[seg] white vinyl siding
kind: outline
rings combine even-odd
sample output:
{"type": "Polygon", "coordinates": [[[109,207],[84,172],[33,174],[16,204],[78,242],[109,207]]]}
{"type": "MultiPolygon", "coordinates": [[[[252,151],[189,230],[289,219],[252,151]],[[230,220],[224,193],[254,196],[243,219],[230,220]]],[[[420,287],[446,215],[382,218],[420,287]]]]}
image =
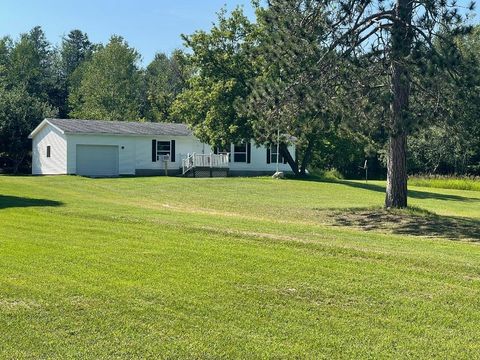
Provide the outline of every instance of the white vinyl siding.
{"type": "Polygon", "coordinates": [[[35,136],[32,140],[32,174],[40,175],[55,174],[65,174],[67,169],[67,145],[65,136],[55,128],[47,124],[35,136]],[[50,156],[47,158],[47,147],[50,146],[50,156]]]}
{"type": "MultiPolygon", "coordinates": [[[[135,136],[97,134],[93,135],[62,134],[57,128],[48,123],[34,135],[32,141],[32,174],[75,174],[77,169],[77,145],[105,145],[118,147],[118,175],[134,175],[138,169],[143,170],[163,170],[164,163],[160,161],[152,161],[152,139],[161,142],[170,142],[175,139],[175,161],[168,162],[168,169],[177,170],[181,167],[182,159],[191,153],[206,154],[213,153],[213,149],[207,144],[202,144],[195,136],[171,136],[167,135],[135,136]],[[46,156],[48,146],[50,146],[50,158],[46,156]]],[[[274,160],[270,164],[266,164],[267,147],[259,146],[252,142],[250,148],[250,163],[244,162],[234,162],[234,144],[220,152],[230,152],[230,170],[235,171],[274,172],[276,165],[274,160]]],[[[279,165],[281,171],[291,171],[289,165],[281,163],[279,165]]],[[[289,149],[293,157],[295,149],[293,145],[289,149]]],[[[248,148],[244,144],[240,150],[248,148]]]]}
{"type": "MultiPolygon", "coordinates": [[[[231,160],[229,168],[233,171],[239,171],[246,172],[250,171],[261,172],[269,172],[274,173],[276,168],[276,163],[272,162],[270,164],[266,163],[267,147],[258,145],[253,142],[251,144],[250,163],[244,162],[234,162],[233,157],[234,145],[231,146],[231,160]]],[[[279,165],[279,170],[286,172],[291,171],[290,165],[281,162],[279,165]]],[[[293,158],[295,155],[295,148],[292,144],[288,148],[293,158]]]]}
{"type": "Polygon", "coordinates": [[[186,157],[188,153],[201,152],[210,153],[210,147],[201,143],[199,140],[192,136],[129,136],[107,135],[67,135],[68,147],[68,174],[75,174],[76,170],[76,145],[114,145],[119,147],[119,175],[134,175],[137,169],[144,170],[158,170],[164,168],[164,163],[160,161],[152,162],[152,138],[156,138],[157,141],[167,141],[176,140],[175,150],[176,154],[175,158],[175,162],[168,162],[168,168],[178,170],[181,166],[182,158],[186,157]]]}

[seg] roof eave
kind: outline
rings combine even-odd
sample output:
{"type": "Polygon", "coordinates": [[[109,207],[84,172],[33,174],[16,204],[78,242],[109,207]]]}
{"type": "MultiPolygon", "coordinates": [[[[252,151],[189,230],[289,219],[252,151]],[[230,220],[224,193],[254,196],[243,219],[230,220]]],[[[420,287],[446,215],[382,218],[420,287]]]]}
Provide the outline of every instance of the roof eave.
{"type": "Polygon", "coordinates": [[[65,134],[65,133],[62,129],[55,125],[50,122],[49,119],[46,118],[31,132],[28,136],[29,139],[33,139],[34,136],[44,127],[48,124],[60,132],[60,133],[65,134]]]}
{"type": "Polygon", "coordinates": [[[129,136],[142,137],[163,136],[178,136],[182,137],[193,136],[193,134],[182,135],[180,134],[154,134],[156,133],[148,134],[144,134],[122,133],[116,133],[94,132],[74,132],[64,131],[66,132],[62,132],[66,135],[77,135],[98,136],[104,136],[102,135],[111,136],[129,136]]]}

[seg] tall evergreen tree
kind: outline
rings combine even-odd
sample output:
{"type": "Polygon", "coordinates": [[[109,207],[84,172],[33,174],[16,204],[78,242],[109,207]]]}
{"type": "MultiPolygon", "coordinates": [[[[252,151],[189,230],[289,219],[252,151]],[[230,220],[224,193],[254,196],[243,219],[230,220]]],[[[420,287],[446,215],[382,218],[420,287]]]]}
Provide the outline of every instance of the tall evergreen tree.
{"type": "Polygon", "coordinates": [[[269,8],[257,8],[257,23],[255,35],[255,46],[250,53],[251,60],[255,65],[255,79],[250,82],[251,92],[245,103],[245,109],[253,128],[257,142],[265,145],[277,143],[279,135],[289,134],[295,137],[297,160],[288,153],[287,143],[289,138],[285,136],[280,137],[280,151],[295,173],[304,175],[315,150],[322,143],[322,138],[337,125],[344,112],[337,99],[342,95],[337,69],[341,67],[342,61],[335,53],[329,52],[321,42],[326,30],[324,14],[319,10],[322,5],[315,2],[286,1],[281,3],[271,2],[269,8]]]}
{"type": "MultiPolygon", "coordinates": [[[[367,64],[382,69],[381,73],[389,90],[385,105],[387,109],[384,126],[389,136],[388,146],[387,179],[385,206],[398,208],[407,207],[407,136],[414,128],[419,119],[411,108],[411,94],[423,90],[414,79],[425,66],[448,65],[450,59],[441,57],[433,45],[436,38],[447,43],[451,50],[449,54],[454,53],[455,45],[442,34],[463,32],[469,29],[465,25],[465,19],[461,14],[458,2],[449,3],[443,0],[396,0],[391,3],[368,0],[341,0],[326,2],[325,10],[328,15],[328,41],[331,48],[355,59],[362,57],[368,60],[367,64]]],[[[469,3],[466,7],[473,10],[474,3],[469,3]]]]}
{"type": "MultiPolygon", "coordinates": [[[[433,99],[424,92],[412,94],[414,104],[419,102],[424,109],[428,103],[432,103],[429,107],[435,119],[417,133],[412,134],[409,140],[409,157],[412,161],[409,167],[413,172],[451,173],[462,174],[480,172],[480,108],[480,28],[476,27],[470,34],[451,36],[448,42],[438,40],[434,43],[437,52],[441,53],[443,58],[448,58],[452,49],[448,44],[453,41],[458,49],[455,53],[455,66],[441,69],[432,73],[428,72],[423,76],[430,80],[424,87],[437,94],[433,99]]],[[[449,36],[445,33],[443,37],[449,36]]]]}
{"type": "Polygon", "coordinates": [[[75,71],[82,65],[92,57],[95,47],[96,46],[89,41],[87,34],[79,30],[72,30],[62,40],[59,52],[60,57],[58,65],[59,71],[59,77],[61,85],[60,91],[61,101],[61,105],[59,108],[60,117],[67,117],[69,112],[68,99],[69,90],[78,86],[78,83],[81,71],[75,71]]]}
{"type": "Polygon", "coordinates": [[[95,47],[90,41],[87,34],[77,29],[69,32],[69,34],[62,39],[61,50],[62,69],[66,78],[69,78],[74,71],[86,60],[90,59],[91,56],[95,47]]]}
{"type": "MultiPolygon", "coordinates": [[[[272,0],[267,2],[269,8],[277,8],[278,22],[288,24],[292,6],[299,11],[304,13],[313,8],[310,16],[305,16],[304,22],[295,26],[306,26],[313,21],[318,21],[318,15],[323,14],[320,20],[325,29],[317,40],[324,50],[311,67],[312,71],[298,74],[297,79],[292,82],[314,83],[316,79],[307,75],[330,63],[325,61],[331,54],[336,54],[356,67],[360,66],[368,68],[370,73],[364,82],[357,85],[354,81],[350,81],[350,87],[355,89],[356,93],[351,92],[351,101],[355,102],[357,97],[368,98],[385,106],[383,127],[389,136],[387,170],[386,207],[407,207],[407,181],[406,152],[407,136],[414,128],[419,119],[416,113],[412,111],[411,94],[423,89],[413,80],[422,69],[429,66],[435,67],[449,65],[455,45],[449,41],[449,59],[444,58],[436,50],[433,44],[436,38],[448,41],[442,34],[464,32],[466,28],[457,3],[450,4],[442,0],[397,0],[392,3],[382,1],[364,0],[319,1],[305,0],[272,0]],[[374,100],[372,94],[380,94],[374,100]],[[372,72],[376,75],[372,82],[372,72]]],[[[301,42],[297,45],[293,43],[288,51],[292,53],[303,51],[301,42]]],[[[348,73],[343,65],[334,70],[341,76],[348,73]]],[[[371,106],[367,100],[366,107],[371,106]]],[[[473,4],[467,6],[472,9],[473,4]]]]}
{"type": "Polygon", "coordinates": [[[54,71],[54,52],[49,42],[47,41],[44,33],[40,27],[35,27],[29,33],[21,34],[19,41],[15,42],[10,53],[9,67],[7,75],[10,86],[23,85],[30,95],[38,97],[46,101],[51,101],[49,97],[55,84],[54,71]]]}

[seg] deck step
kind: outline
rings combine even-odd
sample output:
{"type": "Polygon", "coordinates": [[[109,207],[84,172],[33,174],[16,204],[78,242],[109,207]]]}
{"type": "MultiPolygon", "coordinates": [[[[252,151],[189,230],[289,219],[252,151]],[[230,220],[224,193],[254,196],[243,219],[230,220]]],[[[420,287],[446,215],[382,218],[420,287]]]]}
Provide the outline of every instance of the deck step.
{"type": "Polygon", "coordinates": [[[204,178],[213,177],[227,177],[228,175],[228,168],[224,168],[204,167],[196,167],[188,170],[184,175],[186,177],[204,178]]]}

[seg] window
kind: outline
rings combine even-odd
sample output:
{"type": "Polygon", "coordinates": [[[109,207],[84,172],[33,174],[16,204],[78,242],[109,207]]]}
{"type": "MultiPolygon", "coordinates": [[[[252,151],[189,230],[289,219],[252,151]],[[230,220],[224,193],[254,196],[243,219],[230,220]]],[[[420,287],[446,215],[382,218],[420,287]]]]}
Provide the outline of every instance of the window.
{"type": "Polygon", "coordinates": [[[276,144],[272,144],[271,146],[270,144],[270,163],[276,163],[277,161],[277,157],[278,155],[277,150],[277,146],[276,144]]]}
{"type": "Polygon", "coordinates": [[[273,163],[277,163],[277,162],[286,164],[287,163],[287,159],[283,156],[281,150],[278,154],[277,150],[277,146],[276,144],[272,144],[266,147],[266,163],[268,164],[273,163]]]}
{"type": "Polygon", "coordinates": [[[49,158],[51,157],[51,146],[47,146],[46,151],[46,157],[49,158]]]}
{"type": "Polygon", "coordinates": [[[234,146],[234,152],[233,150],[234,155],[233,158],[234,162],[247,162],[247,144],[237,144],[235,145],[234,146]]]}
{"type": "Polygon", "coordinates": [[[171,154],[171,142],[169,141],[157,141],[157,161],[162,160],[163,160],[163,156],[168,155],[170,158],[171,154]]]}

